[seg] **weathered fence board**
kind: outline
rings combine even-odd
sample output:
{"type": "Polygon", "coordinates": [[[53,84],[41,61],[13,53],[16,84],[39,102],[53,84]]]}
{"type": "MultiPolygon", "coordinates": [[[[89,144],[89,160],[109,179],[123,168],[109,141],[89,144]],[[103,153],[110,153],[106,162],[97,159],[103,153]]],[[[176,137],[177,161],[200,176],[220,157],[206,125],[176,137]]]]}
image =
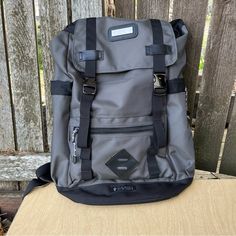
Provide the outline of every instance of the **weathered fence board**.
{"type": "Polygon", "coordinates": [[[235,37],[236,30],[235,26],[236,18],[236,1],[228,1],[220,0],[213,2],[213,10],[211,23],[206,52],[205,63],[202,81],[202,87],[200,95],[196,122],[195,135],[196,167],[204,170],[215,171],[217,164],[224,130],[225,126],[230,99],[236,72],[236,56],[235,37]]]}
{"type": "Polygon", "coordinates": [[[5,0],[4,3],[6,15],[7,38],[8,52],[11,76],[12,90],[14,101],[15,120],[17,139],[17,147],[19,151],[43,151],[42,127],[41,114],[38,70],[35,31],[34,11],[33,0],[5,0]]]}
{"type": "Polygon", "coordinates": [[[135,17],[135,0],[115,0],[115,16],[119,18],[123,18],[134,19],[135,17]]]}
{"type": "Polygon", "coordinates": [[[138,0],[137,3],[137,17],[138,19],[145,18],[156,18],[161,19],[168,20],[169,16],[169,7],[170,1],[168,0],[138,0]]]}
{"type": "Polygon", "coordinates": [[[8,74],[9,76],[7,65],[7,59],[5,51],[4,35],[3,26],[2,6],[2,2],[0,2],[0,135],[0,150],[3,151],[11,151],[15,149],[14,137],[13,126],[12,114],[11,105],[11,101],[8,74]]]}
{"type": "Polygon", "coordinates": [[[28,181],[33,178],[35,178],[35,170],[40,166],[44,164],[49,161],[50,161],[50,157],[48,153],[35,154],[34,152],[34,154],[30,154],[12,155],[6,156],[8,155],[0,155],[0,182],[5,181],[28,181]]]}
{"type": "Polygon", "coordinates": [[[189,32],[188,39],[186,47],[187,55],[187,63],[183,73],[188,93],[188,109],[191,120],[193,116],[194,104],[196,90],[198,71],[200,59],[204,29],[205,22],[208,2],[208,0],[201,0],[197,1],[193,0],[174,0],[172,17],[174,19],[181,18],[186,24],[188,28],[189,32]]]}
{"type": "Polygon", "coordinates": [[[103,0],[103,16],[108,16],[112,17],[115,16],[115,5],[114,0],[103,0]]]}
{"type": "Polygon", "coordinates": [[[78,19],[78,18],[93,17],[97,17],[102,16],[102,8],[103,10],[102,4],[102,0],[71,0],[72,14],[72,21],[74,21],[78,19]]]}
{"type": "Polygon", "coordinates": [[[2,190],[3,191],[18,191],[19,189],[19,185],[17,181],[0,181],[0,194],[2,190]]]}
{"type": "Polygon", "coordinates": [[[236,102],[234,102],[234,106],[232,111],[231,118],[227,133],[225,145],[222,158],[220,169],[220,173],[222,173],[236,176],[236,102]]]}
{"type": "Polygon", "coordinates": [[[49,45],[51,39],[55,36],[57,32],[61,30],[66,26],[68,22],[67,11],[67,6],[66,1],[62,0],[49,0],[51,1],[43,0],[39,0],[40,23],[40,27],[42,47],[43,59],[43,75],[45,87],[46,114],[47,127],[47,131],[48,145],[50,150],[51,139],[52,133],[52,108],[50,88],[50,81],[53,77],[54,69],[54,65],[52,57],[50,52],[49,45]]]}

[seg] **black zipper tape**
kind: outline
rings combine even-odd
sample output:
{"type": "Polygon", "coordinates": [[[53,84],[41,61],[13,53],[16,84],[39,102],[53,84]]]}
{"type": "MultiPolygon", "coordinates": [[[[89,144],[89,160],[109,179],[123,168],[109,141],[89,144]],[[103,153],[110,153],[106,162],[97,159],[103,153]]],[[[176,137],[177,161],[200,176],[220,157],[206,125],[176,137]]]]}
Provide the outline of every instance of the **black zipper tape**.
{"type": "Polygon", "coordinates": [[[113,134],[122,133],[120,134],[127,133],[135,133],[139,132],[152,131],[153,129],[153,125],[147,125],[143,126],[127,127],[108,128],[91,128],[91,134],[113,134]]]}

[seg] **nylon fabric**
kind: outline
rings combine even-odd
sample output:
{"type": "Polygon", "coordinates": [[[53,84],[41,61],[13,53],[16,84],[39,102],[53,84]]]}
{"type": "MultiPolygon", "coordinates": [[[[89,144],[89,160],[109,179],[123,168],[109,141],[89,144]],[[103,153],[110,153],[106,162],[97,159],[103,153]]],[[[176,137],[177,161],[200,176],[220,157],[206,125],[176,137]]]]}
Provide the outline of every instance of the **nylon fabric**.
{"type": "Polygon", "coordinates": [[[187,28],[182,21],[177,20],[170,23],[162,20],[133,20],[105,17],[99,17],[94,24],[95,18],[79,19],[57,35],[51,42],[50,47],[55,64],[52,93],[53,106],[53,128],[51,158],[51,163],[46,175],[38,171],[38,178],[32,181],[26,193],[30,192],[32,188],[47,183],[46,179],[50,176],[57,187],[59,192],[74,201],[89,204],[121,204],[157,201],[173,197],[178,194],[191,184],[194,174],[195,161],[192,136],[186,115],[186,98],[184,82],[182,71],[186,63],[185,47],[188,34],[187,28]],[[112,168],[129,168],[127,156],[122,157],[122,149],[131,155],[134,164],[123,180],[118,171],[112,171],[106,163],[119,153],[121,153],[115,164],[112,168]],[[136,31],[132,37],[119,37],[113,41],[109,40],[108,34],[109,29],[122,29],[126,25],[135,25],[136,31]],[[86,61],[81,60],[80,53],[87,50],[102,51],[102,57],[95,61],[93,53],[89,55],[86,61]],[[166,84],[154,84],[152,72],[165,73],[167,77],[166,84]],[[146,55],[146,50],[149,45],[153,45],[153,55],[146,55]],[[158,29],[153,35],[152,21],[158,29]],[[93,27],[88,27],[88,22],[92,22],[93,27]],[[95,31],[96,41],[91,36],[95,31]],[[162,40],[155,40],[156,35],[162,40]],[[89,133],[91,127],[94,132],[89,133]]]}

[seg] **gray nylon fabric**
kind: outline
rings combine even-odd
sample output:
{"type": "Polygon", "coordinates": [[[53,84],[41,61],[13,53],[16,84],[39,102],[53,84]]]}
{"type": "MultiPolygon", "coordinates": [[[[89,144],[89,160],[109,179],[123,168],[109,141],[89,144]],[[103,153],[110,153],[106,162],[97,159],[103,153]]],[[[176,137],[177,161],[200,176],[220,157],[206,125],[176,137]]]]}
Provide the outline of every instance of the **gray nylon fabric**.
{"type": "MultiPolygon", "coordinates": [[[[146,56],[144,44],[148,46],[153,44],[152,34],[152,30],[151,25],[149,20],[133,21],[132,20],[118,19],[102,17],[103,18],[97,18],[97,44],[96,46],[97,50],[101,50],[104,51],[104,59],[99,61],[97,64],[97,73],[107,73],[125,71],[133,69],[144,68],[152,68],[152,64],[153,56],[146,56]],[[116,41],[117,42],[110,42],[107,38],[107,33],[109,28],[118,25],[126,24],[131,23],[137,24],[139,31],[138,37],[132,39],[116,41]]],[[[85,21],[83,18],[78,24],[76,24],[74,35],[73,50],[72,55],[74,64],[76,68],[80,71],[84,71],[84,67],[85,65],[84,61],[79,61],[78,52],[85,50],[86,43],[85,45],[86,32],[85,21]]],[[[172,39],[174,38],[174,34],[171,25],[167,22],[163,21],[161,22],[164,33],[164,37],[163,42],[170,47],[172,53],[165,56],[166,66],[172,65],[176,61],[177,57],[177,50],[176,41],[172,39]]]]}
{"type": "MultiPolygon", "coordinates": [[[[155,155],[160,172],[159,178],[150,180],[147,164],[147,150],[150,145],[150,138],[152,131],[132,133],[106,134],[92,134],[92,168],[94,176],[92,180],[81,182],[81,160],[74,163],[70,160],[73,152],[72,135],[73,129],[80,126],[80,72],[84,71],[84,61],[79,61],[79,52],[85,50],[86,34],[85,19],[81,19],[76,22],[74,34],[64,31],[60,32],[51,42],[51,49],[55,64],[55,71],[54,80],[68,81],[73,83],[72,96],[53,95],[53,132],[51,166],[51,175],[57,186],[73,188],[105,183],[176,181],[194,177],[194,151],[191,130],[188,124],[186,114],[186,98],[184,93],[169,94],[167,98],[168,142],[165,157],[155,155]],[[104,164],[121,149],[126,149],[139,163],[126,181],[122,180],[104,164]]],[[[97,61],[97,94],[92,105],[91,120],[91,128],[119,128],[152,125],[151,111],[153,83],[153,57],[145,54],[145,47],[153,42],[151,25],[149,20],[143,20],[137,21],[102,17],[97,19],[97,49],[104,52],[103,59],[97,61]],[[108,28],[129,23],[137,24],[138,30],[137,37],[125,40],[110,42],[107,38],[108,28]]],[[[186,62],[185,47],[188,32],[185,26],[182,27],[183,35],[176,39],[171,24],[165,21],[161,21],[164,41],[171,49],[171,53],[165,56],[169,79],[182,78],[181,72],[186,62]]]]}

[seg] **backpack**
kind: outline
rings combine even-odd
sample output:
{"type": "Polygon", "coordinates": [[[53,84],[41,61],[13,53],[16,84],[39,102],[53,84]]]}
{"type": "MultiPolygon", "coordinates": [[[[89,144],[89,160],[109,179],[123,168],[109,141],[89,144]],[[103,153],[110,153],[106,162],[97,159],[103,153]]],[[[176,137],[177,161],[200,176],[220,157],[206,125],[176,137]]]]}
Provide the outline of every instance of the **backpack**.
{"type": "Polygon", "coordinates": [[[186,113],[186,96],[182,70],[186,62],[185,48],[188,32],[184,22],[180,19],[169,22],[155,19],[145,20],[132,20],[106,17],[80,19],[69,25],[52,40],[50,46],[55,64],[55,73],[54,78],[51,82],[51,90],[53,105],[53,126],[51,162],[40,167],[36,172],[38,178],[33,180],[26,190],[25,194],[29,193],[33,188],[51,181],[55,182],[58,192],[76,202],[99,205],[140,203],[157,201],[174,197],[191,184],[194,174],[195,162],[192,136],[186,113]]]}

